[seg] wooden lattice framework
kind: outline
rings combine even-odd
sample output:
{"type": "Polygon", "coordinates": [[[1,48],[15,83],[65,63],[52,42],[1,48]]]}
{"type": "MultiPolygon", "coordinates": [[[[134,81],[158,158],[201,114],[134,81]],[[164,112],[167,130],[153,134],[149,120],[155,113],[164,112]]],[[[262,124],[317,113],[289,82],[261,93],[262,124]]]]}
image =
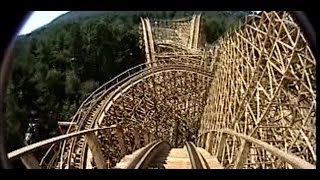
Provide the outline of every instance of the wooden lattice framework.
{"type": "Polygon", "coordinates": [[[200,15],[181,20],[169,21],[150,20],[146,18],[141,18],[141,49],[146,53],[146,63],[134,67],[120,74],[94,91],[81,105],[72,119],[65,135],[34,144],[8,154],[9,158],[20,158],[28,168],[39,168],[39,164],[30,152],[46,145],[52,144],[40,163],[43,168],[77,169],[90,168],[112,168],[121,158],[156,139],[168,140],[172,147],[180,147],[184,141],[198,141],[198,146],[203,147],[220,161],[225,168],[313,168],[316,161],[315,108],[316,89],[315,84],[315,59],[299,27],[287,12],[263,12],[246,20],[240,27],[231,31],[215,42],[213,49],[208,52],[201,46],[200,15]]]}
{"type": "MultiPolygon", "coordinates": [[[[101,150],[98,154],[107,168],[113,167],[124,155],[131,153],[138,148],[135,143],[144,145],[154,138],[161,138],[170,142],[172,146],[181,146],[184,140],[191,139],[195,140],[199,128],[201,115],[207,98],[208,85],[212,78],[211,73],[213,65],[208,52],[198,50],[198,40],[200,36],[200,15],[195,15],[191,18],[173,21],[150,20],[146,18],[141,18],[141,49],[146,53],[146,63],[119,75],[113,82],[107,83],[94,92],[82,105],[72,120],[77,125],[69,128],[68,133],[91,128],[111,125],[115,123],[122,127],[115,130],[109,130],[95,133],[96,139],[94,141],[101,150]]],[[[92,168],[92,163],[89,159],[94,155],[89,147],[90,141],[86,134],[66,141],[61,146],[60,159],[51,164],[57,168],[92,168]]]]}
{"type": "MultiPolygon", "coordinates": [[[[315,114],[316,102],[315,69],[316,61],[299,27],[287,12],[264,12],[246,21],[241,27],[219,39],[215,45],[214,61],[215,77],[210,88],[208,101],[201,122],[201,132],[226,128],[233,129],[237,132],[248,135],[268,143],[286,152],[294,154],[315,165],[316,159],[316,137],[315,114]]],[[[291,166],[266,151],[236,137],[212,131],[209,138],[201,137],[214,140],[209,150],[214,154],[219,155],[223,164],[228,167],[240,167],[239,163],[245,168],[291,168],[291,166]],[[239,161],[240,156],[238,152],[242,152],[243,162],[239,161]]]]}
{"type": "MultiPolygon", "coordinates": [[[[203,111],[207,97],[207,93],[211,79],[212,64],[211,57],[204,51],[200,51],[196,48],[199,36],[200,15],[188,19],[172,21],[150,20],[147,18],[141,20],[141,35],[143,39],[141,49],[145,51],[146,57],[146,66],[142,75],[136,76],[113,92],[109,100],[102,108],[104,111],[99,118],[97,126],[108,126],[114,124],[120,124],[127,127],[123,129],[125,133],[133,133],[135,128],[139,127],[150,133],[153,138],[162,139],[168,141],[172,147],[178,147],[183,146],[183,142],[187,140],[195,139],[199,128],[201,115],[203,111]],[[126,124],[134,122],[133,126],[126,126],[126,124]],[[158,71],[164,68],[165,70],[158,71]]],[[[122,146],[117,143],[110,144],[106,143],[101,144],[105,154],[111,154],[109,146],[117,146],[125,151],[125,153],[111,155],[105,160],[113,166],[126,154],[133,152],[135,139],[133,135],[127,135],[125,141],[122,146]]],[[[98,133],[98,136],[103,136],[103,133],[98,133]]]]}

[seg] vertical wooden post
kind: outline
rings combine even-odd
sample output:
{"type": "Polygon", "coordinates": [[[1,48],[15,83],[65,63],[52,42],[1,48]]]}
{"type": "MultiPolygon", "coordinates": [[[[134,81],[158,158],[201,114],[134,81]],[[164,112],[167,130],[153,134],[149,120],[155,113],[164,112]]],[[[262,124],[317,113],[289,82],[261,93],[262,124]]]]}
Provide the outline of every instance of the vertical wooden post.
{"type": "Polygon", "coordinates": [[[150,23],[150,21],[147,17],[145,20],[146,25],[145,23],[147,29],[149,42],[150,44],[149,43],[151,57],[151,61],[154,62],[155,62],[155,55],[154,44],[153,40],[152,31],[150,23]]]}
{"type": "Polygon", "coordinates": [[[38,161],[37,160],[33,155],[33,154],[30,153],[25,155],[20,156],[20,158],[22,162],[28,170],[29,169],[41,169],[41,168],[38,161]]]}
{"type": "Polygon", "coordinates": [[[145,20],[143,18],[139,18],[141,19],[141,22],[143,30],[143,34],[145,45],[145,51],[147,62],[147,63],[151,62],[150,57],[149,48],[150,48],[149,46],[147,33],[146,30],[147,32],[145,25],[145,20]]]}
{"type": "Polygon", "coordinates": [[[222,158],[224,147],[226,142],[226,138],[227,134],[223,133],[222,132],[220,139],[220,143],[219,143],[217,151],[216,156],[219,162],[222,162],[222,158]]]}
{"type": "Polygon", "coordinates": [[[194,44],[193,48],[197,49],[198,47],[199,36],[200,22],[200,15],[197,15],[196,18],[195,31],[194,40],[194,44]]]}
{"type": "Polygon", "coordinates": [[[144,142],[144,146],[145,146],[149,143],[149,139],[148,132],[144,130],[143,132],[144,142]]]}
{"type": "Polygon", "coordinates": [[[135,128],[132,130],[134,130],[133,134],[134,132],[134,139],[135,149],[139,149],[141,146],[140,139],[140,135],[138,131],[139,130],[135,128]]]}
{"type": "Polygon", "coordinates": [[[126,155],[126,149],[124,139],[124,135],[123,130],[121,126],[118,126],[116,129],[116,135],[118,139],[116,140],[118,140],[121,151],[121,155],[124,156],[126,155]]]}
{"type": "Polygon", "coordinates": [[[206,150],[211,154],[212,153],[213,139],[214,133],[212,132],[211,131],[208,135],[206,145],[206,150]]]}
{"type": "Polygon", "coordinates": [[[207,133],[203,135],[201,139],[201,147],[204,148],[205,148],[206,144],[207,135],[209,135],[207,133]]]}
{"type": "Polygon", "coordinates": [[[87,138],[88,145],[92,154],[93,158],[94,161],[98,169],[105,169],[106,167],[104,160],[105,160],[99,143],[94,133],[95,132],[90,132],[92,133],[88,133],[87,138]]]}
{"type": "Polygon", "coordinates": [[[235,161],[235,164],[234,169],[239,169],[243,168],[244,165],[247,159],[249,151],[251,144],[252,143],[250,143],[245,140],[241,140],[241,146],[235,161]]]}
{"type": "MultiPolygon", "coordinates": [[[[202,144],[202,142],[204,134],[199,138],[199,145],[197,146],[202,147],[203,142],[202,144]]],[[[200,134],[201,134],[201,133],[200,132],[200,134]]]]}
{"type": "Polygon", "coordinates": [[[197,139],[197,146],[200,147],[201,147],[201,137],[197,139]]]}
{"type": "Polygon", "coordinates": [[[191,22],[190,31],[189,46],[190,49],[194,48],[193,47],[194,32],[195,21],[195,17],[197,16],[193,15],[191,22]]]}

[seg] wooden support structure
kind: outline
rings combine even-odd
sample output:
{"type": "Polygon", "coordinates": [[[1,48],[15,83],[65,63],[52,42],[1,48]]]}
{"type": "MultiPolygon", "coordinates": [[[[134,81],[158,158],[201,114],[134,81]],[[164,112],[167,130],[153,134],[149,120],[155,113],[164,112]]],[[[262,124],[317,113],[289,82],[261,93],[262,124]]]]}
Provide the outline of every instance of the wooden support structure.
{"type": "Polygon", "coordinates": [[[150,21],[147,17],[147,19],[145,19],[145,22],[148,35],[148,40],[150,41],[147,41],[151,44],[149,44],[151,57],[149,58],[151,58],[151,62],[155,62],[155,54],[154,43],[153,39],[151,25],[150,26],[150,21]]]}
{"type": "Polygon", "coordinates": [[[192,49],[193,48],[194,36],[195,21],[195,17],[197,16],[193,15],[192,17],[190,29],[190,33],[189,48],[192,49]]]}
{"type": "Polygon", "coordinates": [[[143,132],[144,146],[145,146],[150,143],[149,134],[149,132],[145,131],[143,132]]]}
{"type": "Polygon", "coordinates": [[[124,137],[123,128],[122,130],[121,126],[118,126],[116,130],[116,134],[118,143],[119,143],[120,151],[122,156],[126,155],[126,147],[124,141],[124,137]]]}
{"type": "MultiPolygon", "coordinates": [[[[293,152],[298,156],[303,156],[305,160],[312,164],[316,164],[315,147],[316,138],[315,121],[315,101],[316,97],[315,78],[315,70],[316,60],[305,39],[302,31],[289,12],[272,12],[262,12],[253,17],[247,18],[245,22],[231,30],[214,43],[211,67],[216,75],[212,81],[206,105],[201,121],[201,129],[205,129],[210,123],[210,129],[217,130],[224,128],[232,129],[239,133],[260,139],[285,152],[293,152]]],[[[252,154],[245,164],[245,168],[289,168],[288,164],[268,153],[264,150],[254,150],[255,158],[252,154]]],[[[225,147],[225,153],[224,164],[241,167],[244,165],[240,156],[235,156],[241,148],[246,153],[246,149],[238,139],[230,139],[225,147]]],[[[221,151],[219,146],[212,150],[220,155],[221,151]]],[[[219,132],[213,139],[219,139],[219,132]]]]}
{"type": "Polygon", "coordinates": [[[244,164],[245,164],[249,154],[249,151],[251,143],[247,142],[246,140],[242,140],[241,142],[240,151],[239,149],[238,154],[234,164],[235,164],[234,167],[235,169],[239,169],[243,168],[244,164]]]}
{"type": "MultiPolygon", "coordinates": [[[[244,164],[250,149],[252,147],[251,144],[256,146],[264,150],[280,159],[289,164],[294,168],[301,169],[314,169],[317,167],[316,166],[297,156],[291,153],[286,152],[274,146],[260,140],[244,134],[238,133],[233,130],[229,129],[221,129],[219,130],[211,130],[211,132],[218,132],[225,136],[227,135],[232,136],[236,138],[240,138],[241,140],[241,144],[239,152],[237,156],[236,157],[236,162],[237,167],[243,167],[244,164]]],[[[220,141],[220,143],[218,147],[218,151],[216,156],[219,161],[220,161],[221,156],[219,152],[222,152],[221,148],[222,146],[220,141]]],[[[226,138],[222,136],[220,140],[226,138]]],[[[208,132],[201,134],[201,136],[202,136],[208,132]]],[[[226,145],[227,149],[231,147],[226,145]]],[[[225,143],[225,139],[224,141],[221,141],[225,143]]],[[[252,163],[248,163],[246,164],[250,164],[252,163]]]]}
{"type": "Polygon", "coordinates": [[[89,132],[87,136],[88,140],[88,145],[91,152],[93,156],[93,159],[95,163],[97,168],[100,169],[105,169],[106,167],[104,160],[105,160],[104,155],[103,157],[103,152],[101,151],[101,147],[99,142],[98,141],[94,132],[89,132]]]}
{"type": "Polygon", "coordinates": [[[211,154],[212,154],[213,146],[213,142],[214,134],[215,133],[211,132],[209,134],[208,132],[207,140],[205,144],[205,149],[211,154]]]}
{"type": "Polygon", "coordinates": [[[204,134],[206,135],[202,136],[201,142],[201,146],[199,147],[205,148],[208,134],[204,134]]]}
{"type": "Polygon", "coordinates": [[[226,137],[227,135],[223,133],[221,133],[220,139],[217,151],[216,152],[216,156],[219,162],[222,162],[222,159],[225,146],[226,142],[226,137]]]}
{"type": "MultiPolygon", "coordinates": [[[[183,141],[204,130],[216,130],[218,133],[210,133],[198,139],[198,145],[215,154],[220,162],[233,168],[312,168],[316,161],[315,144],[316,141],[315,127],[315,107],[316,107],[315,58],[306,41],[302,31],[288,12],[262,12],[259,15],[246,19],[245,23],[222,36],[214,44],[213,54],[201,49],[201,15],[196,15],[189,19],[174,21],[161,20],[161,21],[141,17],[142,32],[146,63],[128,70],[116,77],[99,88],[87,98],[71,120],[75,126],[70,125],[66,135],[69,135],[84,129],[120,123],[123,127],[109,137],[100,133],[94,138],[91,136],[89,145],[98,157],[94,159],[101,162],[96,163],[99,168],[103,168],[102,154],[110,160],[110,164],[114,164],[120,157],[113,151],[108,151],[109,147],[119,146],[121,148],[121,157],[130,152],[133,148],[129,147],[132,143],[124,143],[129,139],[133,140],[136,147],[146,145],[155,139],[178,139],[171,144],[179,146],[183,141]],[[176,137],[168,138],[173,122],[179,122],[175,135],[176,137]],[[128,133],[121,130],[139,127],[138,131],[142,130],[143,145],[138,132],[128,133]],[[105,142],[100,144],[101,148],[96,147],[96,143],[105,142]],[[253,152],[258,159],[247,153],[253,152]],[[232,130],[231,134],[229,131],[218,131],[222,129],[232,130]],[[253,147],[249,143],[257,145],[253,147]],[[260,147],[259,151],[256,146],[260,147]]],[[[85,158],[86,139],[81,138],[85,136],[65,136],[59,161],[55,161],[55,167],[66,168],[83,168],[83,163],[75,163],[75,160],[85,158]],[[76,137],[70,140],[65,137],[76,137]]],[[[31,151],[15,152],[14,157],[31,151]]]]}
{"type": "Polygon", "coordinates": [[[147,33],[145,21],[142,17],[141,19],[141,22],[143,34],[145,45],[145,46],[146,62],[149,63],[147,62],[151,62],[150,51],[150,46],[149,46],[147,33]]]}
{"type": "Polygon", "coordinates": [[[139,135],[138,129],[134,128],[133,130],[134,138],[135,149],[139,149],[141,146],[140,133],[139,135]]]}
{"type": "Polygon", "coordinates": [[[68,122],[64,121],[58,121],[58,125],[61,126],[67,126],[67,127],[71,126],[75,126],[77,124],[74,122],[70,122],[66,121],[68,122]]]}
{"type": "Polygon", "coordinates": [[[200,29],[200,24],[201,18],[200,20],[200,15],[197,15],[195,19],[196,19],[195,22],[195,28],[194,39],[194,43],[193,48],[197,49],[198,47],[199,41],[199,37],[200,31],[199,33],[200,29]]]}

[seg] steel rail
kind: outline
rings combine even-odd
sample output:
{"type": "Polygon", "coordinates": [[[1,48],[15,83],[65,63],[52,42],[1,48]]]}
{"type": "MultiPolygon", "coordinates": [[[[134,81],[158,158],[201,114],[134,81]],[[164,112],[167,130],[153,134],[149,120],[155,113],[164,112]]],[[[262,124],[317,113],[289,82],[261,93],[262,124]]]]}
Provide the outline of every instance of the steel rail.
{"type": "Polygon", "coordinates": [[[162,150],[166,148],[170,148],[170,146],[167,142],[163,141],[155,141],[149,144],[140,151],[134,159],[130,162],[128,164],[125,168],[128,169],[146,169],[151,161],[158,155],[160,154],[162,150]]]}
{"type": "Polygon", "coordinates": [[[198,151],[196,148],[196,146],[191,142],[186,142],[186,146],[188,153],[189,159],[190,157],[191,167],[193,169],[210,169],[206,161],[198,151]]]}

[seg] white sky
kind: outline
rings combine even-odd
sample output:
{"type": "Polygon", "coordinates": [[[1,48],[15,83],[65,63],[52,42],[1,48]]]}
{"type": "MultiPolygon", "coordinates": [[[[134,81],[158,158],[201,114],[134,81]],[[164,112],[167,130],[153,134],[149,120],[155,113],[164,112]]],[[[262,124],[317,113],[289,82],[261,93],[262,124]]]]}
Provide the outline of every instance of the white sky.
{"type": "Polygon", "coordinates": [[[56,18],[61,15],[69,11],[32,11],[34,12],[30,15],[28,21],[27,19],[24,25],[21,29],[18,34],[19,35],[27,34],[40,27],[49,23],[56,18]]]}
{"type": "MultiPolygon", "coordinates": [[[[70,11],[33,11],[29,18],[19,32],[18,35],[22,35],[27,34],[40,27],[45,25],[49,23],[56,18],[61,15],[64,14],[70,11]]],[[[261,11],[256,11],[259,12],[261,11]]]]}

